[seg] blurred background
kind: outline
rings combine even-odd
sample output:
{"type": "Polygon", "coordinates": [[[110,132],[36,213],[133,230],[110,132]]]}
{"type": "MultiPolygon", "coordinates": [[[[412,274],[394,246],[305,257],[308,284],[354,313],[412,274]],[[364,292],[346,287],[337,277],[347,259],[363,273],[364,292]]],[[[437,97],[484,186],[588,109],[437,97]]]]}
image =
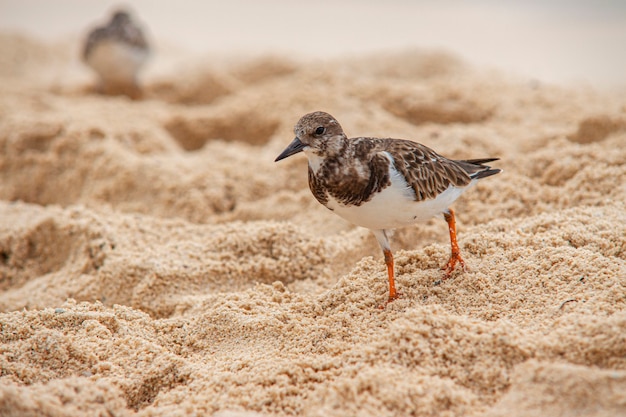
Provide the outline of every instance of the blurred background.
{"type": "Polygon", "coordinates": [[[439,49],[456,54],[472,65],[487,68],[497,68],[516,75],[553,83],[587,83],[600,88],[626,86],[626,1],[622,0],[475,1],[396,0],[378,1],[370,0],[314,1],[266,0],[262,1],[242,0],[221,1],[209,0],[133,0],[125,2],[101,0],[0,0],[0,30],[23,33],[52,42],[85,33],[87,29],[105,21],[112,10],[122,5],[135,13],[158,47],[164,43],[179,47],[190,53],[266,53],[289,54],[296,58],[331,58],[341,55],[415,48],[439,49]]]}

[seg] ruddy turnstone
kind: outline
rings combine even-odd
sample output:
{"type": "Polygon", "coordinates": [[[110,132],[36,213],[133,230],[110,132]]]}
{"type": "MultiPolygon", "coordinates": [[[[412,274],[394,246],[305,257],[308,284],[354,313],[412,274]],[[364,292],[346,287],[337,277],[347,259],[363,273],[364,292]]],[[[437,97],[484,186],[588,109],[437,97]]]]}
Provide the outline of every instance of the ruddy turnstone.
{"type": "Polygon", "coordinates": [[[89,33],[83,49],[83,60],[100,76],[100,92],[113,95],[120,94],[125,94],[133,98],[138,98],[141,94],[137,79],[138,72],[147,60],[150,52],[149,46],[140,27],[135,24],[128,12],[120,10],[115,12],[107,25],[96,28],[89,33]]]}
{"type": "Polygon", "coordinates": [[[326,207],[351,223],[370,229],[373,233],[382,249],[387,268],[389,284],[389,302],[398,297],[394,280],[394,263],[389,238],[389,230],[427,220],[441,213],[448,224],[451,246],[451,256],[444,269],[444,279],[449,277],[457,265],[465,267],[456,238],[455,213],[449,207],[460,195],[479,180],[502,172],[485,164],[499,159],[493,158],[462,160],[450,160],[421,144],[409,140],[372,138],[366,137],[348,138],[337,120],[328,113],[318,111],[307,114],[300,119],[294,128],[295,138],[274,161],[278,161],[303,151],[308,159],[309,186],[315,198],[326,207]]]}

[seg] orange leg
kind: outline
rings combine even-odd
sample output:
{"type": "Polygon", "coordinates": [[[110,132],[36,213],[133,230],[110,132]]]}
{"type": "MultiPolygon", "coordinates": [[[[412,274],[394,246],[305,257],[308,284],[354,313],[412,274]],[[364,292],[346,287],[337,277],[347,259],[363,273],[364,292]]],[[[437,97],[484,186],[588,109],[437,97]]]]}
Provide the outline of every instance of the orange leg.
{"type": "Polygon", "coordinates": [[[460,251],[457,240],[456,231],[456,225],[454,211],[450,208],[448,213],[444,213],[444,217],[449,226],[449,230],[451,246],[451,256],[446,266],[443,268],[444,272],[444,279],[449,278],[458,263],[465,270],[465,263],[460,255],[460,251]]]}
{"type": "Polygon", "coordinates": [[[398,298],[399,294],[396,292],[394,276],[394,265],[393,256],[391,250],[387,249],[383,249],[384,257],[388,272],[389,286],[389,296],[388,303],[398,298]]]}
{"type": "Polygon", "coordinates": [[[389,242],[389,238],[387,234],[387,230],[381,229],[377,230],[372,230],[383,252],[386,266],[387,266],[389,285],[389,297],[386,303],[378,308],[384,309],[387,304],[391,302],[400,297],[400,295],[396,290],[395,286],[394,271],[394,261],[389,242]]]}

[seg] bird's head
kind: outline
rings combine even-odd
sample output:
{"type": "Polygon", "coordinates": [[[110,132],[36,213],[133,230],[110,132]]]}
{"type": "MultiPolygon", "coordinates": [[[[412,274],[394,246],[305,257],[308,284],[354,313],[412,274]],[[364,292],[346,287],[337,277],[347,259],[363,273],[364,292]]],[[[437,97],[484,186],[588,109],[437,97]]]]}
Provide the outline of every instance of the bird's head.
{"type": "Polygon", "coordinates": [[[123,25],[130,23],[132,20],[130,13],[126,10],[120,9],[121,10],[116,10],[113,14],[111,18],[111,24],[120,26],[123,25]]]}
{"type": "Polygon", "coordinates": [[[324,112],[319,111],[307,114],[300,119],[294,128],[295,138],[281,154],[277,157],[275,161],[279,161],[302,151],[316,155],[323,158],[337,154],[341,151],[346,136],[341,126],[334,117],[324,112]]]}

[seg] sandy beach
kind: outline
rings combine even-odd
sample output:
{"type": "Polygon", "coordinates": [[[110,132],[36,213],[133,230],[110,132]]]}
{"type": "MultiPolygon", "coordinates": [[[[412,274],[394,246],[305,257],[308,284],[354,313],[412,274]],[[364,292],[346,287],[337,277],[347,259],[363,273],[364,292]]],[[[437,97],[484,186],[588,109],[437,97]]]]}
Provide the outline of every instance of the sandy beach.
{"type": "Polygon", "coordinates": [[[24,33],[0,32],[0,415],[5,416],[477,416],[626,416],[626,97],[621,90],[596,89],[586,83],[558,85],[470,64],[450,52],[417,48],[310,59],[282,54],[225,55],[172,52],[170,62],[154,60],[142,80],[143,100],[95,94],[93,74],[76,60],[80,39],[47,42],[24,33]],[[316,202],[308,188],[306,159],[302,154],[274,164],[275,158],[293,138],[293,126],[304,113],[325,110],[338,118],[348,135],[415,139],[452,159],[499,157],[503,173],[481,182],[455,203],[460,247],[468,268],[439,283],[450,250],[446,225],[442,218],[396,231],[392,238],[400,299],[379,310],[387,295],[387,274],[379,247],[369,231],[347,223],[316,202]]]}

